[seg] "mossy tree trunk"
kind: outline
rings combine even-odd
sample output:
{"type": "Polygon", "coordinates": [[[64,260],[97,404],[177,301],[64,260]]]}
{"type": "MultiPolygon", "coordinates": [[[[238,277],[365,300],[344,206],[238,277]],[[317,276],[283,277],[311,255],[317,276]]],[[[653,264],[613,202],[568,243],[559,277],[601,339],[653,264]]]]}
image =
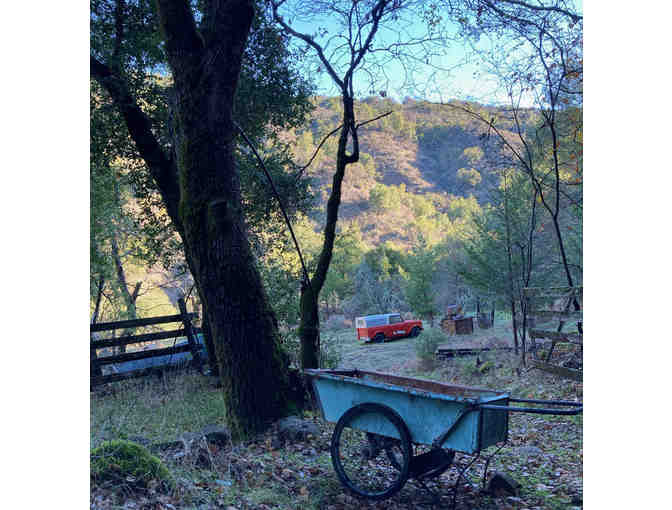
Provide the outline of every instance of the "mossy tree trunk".
{"type": "Polygon", "coordinates": [[[91,57],[92,76],[108,91],[123,114],[130,133],[159,187],[168,213],[182,239],[186,258],[200,294],[214,343],[226,405],[226,419],[234,437],[243,437],[264,429],[270,421],[284,415],[289,407],[290,386],[286,359],[280,348],[276,321],[265,292],[248,240],[242,212],[239,177],[234,158],[234,130],[232,111],[244,48],[254,13],[252,1],[204,2],[199,30],[188,0],[157,0],[159,21],[174,82],[177,145],[173,154],[167,155],[153,134],[149,119],[139,108],[122,77],[109,67],[91,57]]]}

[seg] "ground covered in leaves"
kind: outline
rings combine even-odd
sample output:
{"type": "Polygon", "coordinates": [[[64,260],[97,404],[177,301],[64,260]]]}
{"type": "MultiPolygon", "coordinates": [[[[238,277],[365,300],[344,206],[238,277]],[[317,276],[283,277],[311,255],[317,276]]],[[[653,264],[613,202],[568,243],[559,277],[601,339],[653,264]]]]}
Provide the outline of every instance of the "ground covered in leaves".
{"type": "MultiPolygon", "coordinates": [[[[363,501],[352,496],[340,485],[331,463],[329,449],[333,424],[323,422],[315,413],[307,413],[302,417],[317,424],[319,433],[295,442],[281,441],[274,426],[261,436],[242,444],[207,445],[207,459],[175,456],[171,451],[157,453],[173,475],[176,484],[168,491],[152,484],[142,488],[92,481],[91,509],[121,508],[151,510],[187,508],[236,510],[305,509],[345,510],[350,509],[375,509],[451,508],[452,488],[457,478],[457,467],[450,468],[432,488],[442,497],[438,503],[423,489],[409,481],[396,496],[381,502],[363,501]]],[[[490,475],[496,471],[508,474],[523,486],[518,494],[486,494],[481,491],[485,458],[496,449],[485,450],[468,471],[457,495],[457,508],[504,509],[564,509],[582,506],[582,416],[550,416],[510,413],[509,440],[491,460],[488,471],[490,475]]],[[[220,393],[212,379],[198,374],[174,374],[155,381],[150,379],[117,383],[91,394],[91,447],[99,446],[106,439],[132,439],[139,436],[151,442],[172,441],[185,432],[193,432],[208,424],[223,424],[223,411],[220,393]]],[[[582,400],[582,384],[518,367],[520,360],[512,354],[484,354],[479,361],[490,360],[493,367],[483,374],[477,368],[474,356],[426,365],[414,359],[411,339],[374,346],[364,346],[343,342],[347,359],[354,360],[357,349],[365,361],[369,347],[394,351],[394,356],[375,355],[377,370],[428,378],[445,382],[507,390],[514,396],[524,398],[582,400]]],[[[457,454],[457,466],[465,465],[473,458],[457,454]]]]}

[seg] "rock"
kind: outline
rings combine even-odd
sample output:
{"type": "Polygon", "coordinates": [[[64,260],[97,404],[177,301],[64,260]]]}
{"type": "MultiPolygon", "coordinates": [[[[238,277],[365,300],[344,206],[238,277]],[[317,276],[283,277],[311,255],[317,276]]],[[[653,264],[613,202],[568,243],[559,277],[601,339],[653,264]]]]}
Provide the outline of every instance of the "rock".
{"type": "Polygon", "coordinates": [[[182,450],[184,447],[184,443],[180,440],[175,441],[171,441],[156,443],[150,445],[149,450],[155,452],[161,451],[178,450],[182,450]]]}
{"type": "Polygon", "coordinates": [[[281,439],[293,442],[306,440],[309,435],[316,437],[320,435],[320,430],[317,425],[309,421],[301,419],[295,416],[290,416],[277,422],[278,430],[278,435],[281,439]]]}
{"type": "Polygon", "coordinates": [[[217,425],[207,425],[200,431],[200,435],[204,436],[209,443],[214,444],[220,446],[225,446],[229,443],[231,435],[229,430],[225,427],[217,425]]]}
{"type": "Polygon", "coordinates": [[[488,492],[496,496],[502,493],[507,493],[517,497],[520,488],[520,484],[506,473],[496,472],[492,477],[488,485],[488,492]]]}
{"type": "Polygon", "coordinates": [[[207,425],[198,432],[186,432],[181,435],[177,441],[168,441],[161,443],[156,443],[150,446],[151,451],[156,451],[179,450],[186,453],[197,447],[202,440],[218,446],[224,446],[228,444],[231,435],[226,427],[222,427],[218,425],[207,425]]]}
{"type": "Polygon", "coordinates": [[[211,469],[213,466],[211,453],[208,449],[206,436],[201,433],[197,433],[185,432],[180,436],[179,440],[152,445],[152,449],[172,452],[172,460],[179,461],[196,465],[205,469],[211,469]]]}

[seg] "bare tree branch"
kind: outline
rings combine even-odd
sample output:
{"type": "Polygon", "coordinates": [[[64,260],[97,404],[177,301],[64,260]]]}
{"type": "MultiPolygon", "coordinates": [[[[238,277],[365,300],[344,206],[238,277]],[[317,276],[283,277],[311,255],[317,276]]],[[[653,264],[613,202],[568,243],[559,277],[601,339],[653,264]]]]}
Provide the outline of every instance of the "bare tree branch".
{"type": "Polygon", "coordinates": [[[317,155],[319,151],[323,145],[327,140],[329,138],[334,134],[338,132],[343,126],[342,122],[341,124],[334,129],[325,136],[322,140],[305,166],[299,168],[296,179],[297,182],[301,178],[304,171],[310,166],[317,155]]]}

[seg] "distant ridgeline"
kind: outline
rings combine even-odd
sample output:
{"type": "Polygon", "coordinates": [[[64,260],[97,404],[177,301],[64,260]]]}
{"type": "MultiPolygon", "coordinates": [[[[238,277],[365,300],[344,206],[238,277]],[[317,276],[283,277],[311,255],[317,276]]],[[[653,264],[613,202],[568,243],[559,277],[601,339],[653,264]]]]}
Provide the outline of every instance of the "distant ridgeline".
{"type": "MultiPolygon", "coordinates": [[[[488,135],[488,125],[454,107],[407,99],[400,103],[388,98],[370,97],[355,104],[357,123],[369,120],[389,111],[393,113],[360,128],[360,162],[348,167],[343,185],[341,219],[358,222],[366,241],[375,244],[389,240],[401,246],[411,246],[415,241],[415,232],[422,231],[423,235],[443,237],[472,210],[487,204],[489,191],[500,183],[497,170],[513,164],[510,156],[500,146],[496,136],[488,135]]],[[[316,107],[308,123],[294,131],[283,134],[283,138],[292,144],[296,164],[305,165],[326,135],[340,125],[342,112],[341,99],[334,97],[317,97],[313,100],[316,107]]],[[[314,179],[320,208],[325,205],[334,171],[338,137],[334,135],[327,140],[306,173],[314,179]]],[[[465,102],[451,102],[455,106],[468,108],[494,121],[498,129],[510,135],[514,143],[517,138],[513,121],[504,109],[465,102]]],[[[521,121],[524,128],[538,124],[537,111],[530,109],[522,112],[521,121]]],[[[313,218],[316,222],[323,222],[323,214],[317,210],[313,218]]]]}

